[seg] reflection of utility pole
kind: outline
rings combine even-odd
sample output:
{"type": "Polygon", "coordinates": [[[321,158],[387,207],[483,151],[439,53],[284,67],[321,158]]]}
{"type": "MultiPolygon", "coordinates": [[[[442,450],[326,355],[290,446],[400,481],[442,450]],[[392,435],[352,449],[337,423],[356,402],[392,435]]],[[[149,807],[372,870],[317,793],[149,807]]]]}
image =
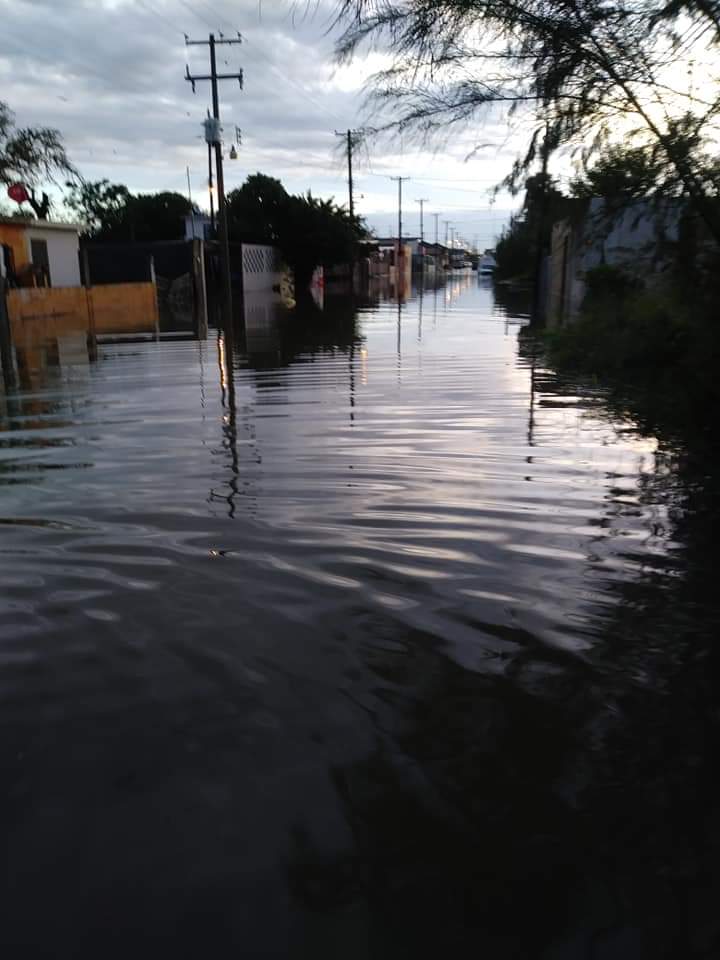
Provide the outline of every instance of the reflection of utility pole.
{"type": "Polygon", "coordinates": [[[349,129],[345,132],[334,131],[336,136],[345,137],[347,142],[346,150],[347,154],[348,176],[349,210],[350,216],[354,217],[353,169],[352,165],[353,149],[355,138],[359,136],[360,132],[349,129]]]}
{"type": "Polygon", "coordinates": [[[210,75],[192,76],[186,67],[186,80],[191,83],[194,91],[197,81],[211,81],[214,128],[206,125],[206,140],[215,147],[217,185],[218,193],[218,214],[222,269],[224,310],[228,327],[232,322],[232,297],[226,199],[225,198],[218,87],[218,79],[236,79],[242,89],[243,82],[243,71],[233,74],[218,74],[216,63],[216,45],[236,45],[242,42],[240,35],[235,39],[215,39],[215,35],[211,32],[208,41],[191,41],[186,38],[186,45],[208,45],[210,54],[210,75]]]}
{"type": "Polygon", "coordinates": [[[424,291],[424,286],[422,283],[419,290],[418,305],[418,342],[422,342],[423,307],[424,291]]]}
{"type": "Polygon", "coordinates": [[[420,205],[420,239],[419,252],[421,268],[421,274],[422,278],[421,285],[424,283],[425,269],[424,229],[424,206],[425,202],[428,202],[428,198],[420,198],[415,201],[420,205]]]}
{"type": "Polygon", "coordinates": [[[226,446],[230,454],[230,467],[231,473],[229,484],[230,492],[226,498],[228,503],[228,514],[231,520],[235,515],[235,499],[239,493],[239,461],[237,441],[237,412],[235,396],[232,348],[232,340],[223,333],[218,335],[218,358],[221,392],[221,404],[228,412],[223,418],[222,431],[226,439],[226,446]]]}

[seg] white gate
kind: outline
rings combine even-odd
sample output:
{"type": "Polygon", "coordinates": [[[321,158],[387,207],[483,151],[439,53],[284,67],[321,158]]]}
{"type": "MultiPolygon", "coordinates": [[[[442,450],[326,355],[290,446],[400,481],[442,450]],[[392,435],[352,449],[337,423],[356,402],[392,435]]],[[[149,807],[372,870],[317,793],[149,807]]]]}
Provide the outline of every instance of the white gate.
{"type": "Polygon", "coordinates": [[[279,286],[281,279],[281,262],[279,250],[273,246],[253,244],[242,244],[243,291],[248,292],[267,291],[279,286]]]}

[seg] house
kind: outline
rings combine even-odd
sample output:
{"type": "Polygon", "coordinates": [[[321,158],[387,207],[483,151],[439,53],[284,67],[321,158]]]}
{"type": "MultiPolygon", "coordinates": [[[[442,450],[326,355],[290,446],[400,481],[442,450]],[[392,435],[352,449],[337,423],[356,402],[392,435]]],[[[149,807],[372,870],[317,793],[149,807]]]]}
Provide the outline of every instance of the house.
{"type": "MultiPolygon", "coordinates": [[[[78,224],[0,217],[0,271],[3,281],[1,293],[9,322],[9,342],[15,351],[18,367],[39,361],[49,348],[52,353],[66,337],[93,339],[98,335],[157,334],[159,323],[156,284],[151,281],[90,287],[81,284],[79,230],[78,224]]],[[[6,348],[5,366],[12,367],[13,361],[6,348]]]]}
{"type": "Polygon", "coordinates": [[[76,287],[81,286],[79,259],[79,225],[46,221],[0,217],[0,272],[10,287],[35,287],[39,286],[76,287]]]}
{"type": "Polygon", "coordinates": [[[189,241],[195,239],[201,239],[206,242],[208,242],[214,239],[214,223],[208,215],[203,213],[194,212],[185,216],[184,221],[184,240],[189,241]]]}
{"type": "Polygon", "coordinates": [[[392,285],[398,285],[404,289],[410,289],[413,255],[413,245],[418,242],[404,238],[401,246],[396,238],[377,238],[374,242],[376,243],[380,261],[388,263],[388,270],[389,280],[392,285]]]}

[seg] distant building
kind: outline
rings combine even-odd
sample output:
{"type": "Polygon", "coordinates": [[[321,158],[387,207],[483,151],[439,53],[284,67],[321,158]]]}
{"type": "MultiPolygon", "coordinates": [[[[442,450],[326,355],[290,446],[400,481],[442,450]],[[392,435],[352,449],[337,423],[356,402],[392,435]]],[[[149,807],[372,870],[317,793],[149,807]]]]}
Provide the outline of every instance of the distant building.
{"type": "Polygon", "coordinates": [[[391,284],[409,288],[411,279],[413,259],[413,246],[419,242],[404,238],[399,251],[399,266],[398,262],[398,238],[378,238],[374,241],[377,246],[379,258],[382,263],[387,264],[389,280],[391,284]]]}
{"type": "Polygon", "coordinates": [[[10,287],[35,287],[39,286],[76,287],[81,285],[79,259],[79,225],[46,221],[0,217],[0,273],[10,287]]]}
{"type": "Polygon", "coordinates": [[[207,214],[197,213],[193,213],[184,218],[185,227],[184,238],[186,241],[196,239],[200,239],[207,241],[214,239],[212,223],[210,218],[207,214]]]}

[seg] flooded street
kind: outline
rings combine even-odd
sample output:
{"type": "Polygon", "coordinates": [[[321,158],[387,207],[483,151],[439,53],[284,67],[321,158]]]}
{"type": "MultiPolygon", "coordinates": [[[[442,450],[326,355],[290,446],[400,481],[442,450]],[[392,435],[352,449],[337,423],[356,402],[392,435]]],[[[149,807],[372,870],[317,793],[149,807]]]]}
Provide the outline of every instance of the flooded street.
{"type": "Polygon", "coordinates": [[[717,526],[717,474],[672,442],[650,435],[610,405],[601,387],[569,383],[543,367],[521,330],[527,318],[468,273],[405,304],[333,301],[308,316],[277,316],[264,303],[248,304],[232,357],[218,339],[101,344],[94,362],[65,343],[47,354],[44,370],[26,370],[16,393],[0,393],[0,757],[3,858],[0,941],[8,956],[401,958],[432,949],[438,957],[547,958],[716,957],[719,825],[712,773],[717,747],[714,685],[720,605],[711,560],[717,526]]]}

